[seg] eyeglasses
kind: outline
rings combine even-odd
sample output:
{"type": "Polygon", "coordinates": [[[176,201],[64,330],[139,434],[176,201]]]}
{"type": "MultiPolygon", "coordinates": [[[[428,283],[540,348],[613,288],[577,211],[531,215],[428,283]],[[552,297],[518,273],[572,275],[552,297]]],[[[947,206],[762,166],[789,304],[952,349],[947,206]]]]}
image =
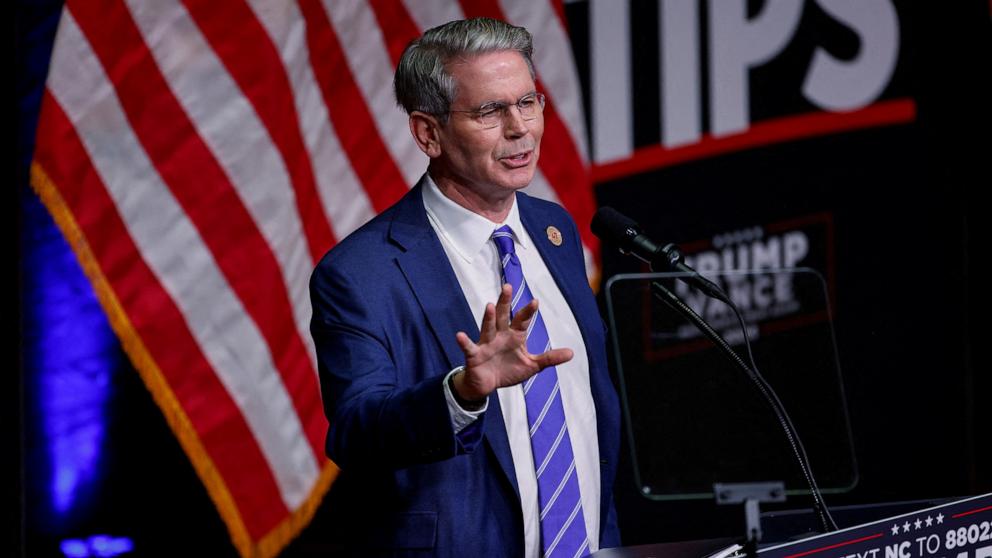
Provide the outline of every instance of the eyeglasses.
{"type": "Polygon", "coordinates": [[[516,106],[521,118],[526,121],[533,120],[542,112],[545,105],[546,99],[544,94],[535,92],[523,96],[516,103],[494,102],[488,103],[474,110],[448,110],[452,113],[464,113],[468,114],[481,125],[485,128],[493,128],[499,126],[508,115],[510,106],[516,106]]]}

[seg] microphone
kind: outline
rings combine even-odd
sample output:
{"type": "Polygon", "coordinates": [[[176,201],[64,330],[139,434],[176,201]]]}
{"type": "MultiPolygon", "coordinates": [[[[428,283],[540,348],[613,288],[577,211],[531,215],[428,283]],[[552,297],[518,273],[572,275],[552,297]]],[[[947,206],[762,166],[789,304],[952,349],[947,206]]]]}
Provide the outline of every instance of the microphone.
{"type": "Polygon", "coordinates": [[[636,222],[612,208],[604,205],[596,211],[591,223],[592,232],[602,240],[617,245],[622,254],[634,256],[649,264],[652,271],[661,271],[680,272],[686,274],[681,280],[702,291],[710,297],[729,303],[729,298],[718,286],[704,277],[684,263],[682,251],[675,245],[671,243],[661,246],[644,234],[636,222]]]}

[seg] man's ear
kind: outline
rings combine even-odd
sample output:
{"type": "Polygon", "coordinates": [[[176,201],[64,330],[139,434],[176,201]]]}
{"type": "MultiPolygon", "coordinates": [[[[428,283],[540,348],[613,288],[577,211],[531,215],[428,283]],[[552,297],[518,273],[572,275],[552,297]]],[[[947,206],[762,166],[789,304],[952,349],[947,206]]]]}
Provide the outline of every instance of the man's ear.
{"type": "Polygon", "coordinates": [[[435,116],[419,111],[412,111],[409,116],[409,124],[411,132],[419,148],[429,157],[433,159],[441,155],[440,134],[440,123],[435,116]]]}

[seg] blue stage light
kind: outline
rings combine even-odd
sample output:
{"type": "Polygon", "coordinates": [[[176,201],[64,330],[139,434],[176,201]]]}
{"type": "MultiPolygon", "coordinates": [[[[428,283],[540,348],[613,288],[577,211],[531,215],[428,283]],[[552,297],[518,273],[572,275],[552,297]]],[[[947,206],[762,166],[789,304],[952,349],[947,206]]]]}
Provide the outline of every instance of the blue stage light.
{"type": "Polygon", "coordinates": [[[25,314],[25,377],[34,384],[30,392],[37,399],[30,404],[39,411],[41,441],[47,455],[47,466],[38,469],[48,471],[50,476],[47,482],[52,520],[68,516],[84,488],[101,478],[101,454],[107,427],[106,406],[110,397],[112,373],[119,364],[118,344],[86,277],[82,272],[74,254],[37,199],[27,195],[22,199],[23,231],[23,291],[25,314]]]}
{"type": "Polygon", "coordinates": [[[76,539],[68,539],[61,542],[60,547],[64,555],[69,558],[85,558],[89,556],[89,549],[86,542],[76,539]]]}
{"type": "Polygon", "coordinates": [[[133,551],[134,547],[133,541],[126,537],[114,537],[107,535],[94,535],[86,539],[67,539],[62,541],[60,547],[64,555],[68,558],[89,558],[93,557],[110,558],[133,551]]]}
{"type": "Polygon", "coordinates": [[[108,558],[132,551],[134,547],[133,543],[130,539],[122,537],[112,537],[104,535],[96,535],[90,538],[90,546],[94,556],[108,558]]]}

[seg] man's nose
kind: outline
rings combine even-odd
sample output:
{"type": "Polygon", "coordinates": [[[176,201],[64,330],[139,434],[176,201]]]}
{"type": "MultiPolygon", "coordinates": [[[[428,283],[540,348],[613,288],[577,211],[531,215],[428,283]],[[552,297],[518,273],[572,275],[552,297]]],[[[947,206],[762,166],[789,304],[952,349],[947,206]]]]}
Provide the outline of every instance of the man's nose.
{"type": "Polygon", "coordinates": [[[527,122],[522,116],[517,105],[508,105],[504,113],[503,124],[504,134],[509,137],[518,137],[526,134],[529,130],[527,122]]]}

